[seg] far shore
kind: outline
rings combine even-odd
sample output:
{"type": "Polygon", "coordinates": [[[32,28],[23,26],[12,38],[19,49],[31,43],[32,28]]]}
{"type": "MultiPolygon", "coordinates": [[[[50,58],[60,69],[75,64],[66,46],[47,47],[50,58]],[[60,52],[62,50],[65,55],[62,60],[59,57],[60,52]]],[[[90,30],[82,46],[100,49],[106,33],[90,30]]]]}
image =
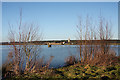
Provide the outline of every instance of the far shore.
{"type": "Polygon", "coordinates": [[[120,45],[120,40],[72,40],[69,42],[66,40],[52,40],[50,41],[38,41],[24,42],[4,42],[0,43],[0,45],[26,45],[24,44],[31,45],[81,45],[79,44],[84,45],[92,45],[90,44],[95,45],[99,45],[103,43],[107,44],[106,43],[109,45],[120,45]]]}

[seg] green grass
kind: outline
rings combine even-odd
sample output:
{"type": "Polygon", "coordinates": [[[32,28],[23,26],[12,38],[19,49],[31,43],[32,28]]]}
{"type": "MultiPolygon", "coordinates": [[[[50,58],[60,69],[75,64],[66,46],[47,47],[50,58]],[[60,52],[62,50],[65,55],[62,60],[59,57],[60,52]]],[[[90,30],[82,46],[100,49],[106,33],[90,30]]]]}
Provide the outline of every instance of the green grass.
{"type": "Polygon", "coordinates": [[[108,67],[102,66],[99,67],[93,66],[88,65],[82,66],[78,64],[77,65],[73,65],[69,66],[56,69],[50,69],[45,72],[43,73],[45,74],[37,73],[18,76],[13,77],[13,79],[34,79],[32,78],[37,79],[50,79],[48,80],[52,79],[50,80],[55,79],[96,79],[96,80],[98,79],[103,80],[101,79],[105,80],[104,79],[110,80],[108,79],[116,79],[120,80],[120,65],[112,66],[106,66],[108,67]]]}

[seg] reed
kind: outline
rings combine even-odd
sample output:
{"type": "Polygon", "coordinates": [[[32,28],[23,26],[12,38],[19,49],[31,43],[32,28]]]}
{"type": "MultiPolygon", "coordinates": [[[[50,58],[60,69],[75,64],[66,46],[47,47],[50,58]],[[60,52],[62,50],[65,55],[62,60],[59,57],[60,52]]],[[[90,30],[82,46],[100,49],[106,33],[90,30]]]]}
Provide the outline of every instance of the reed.
{"type": "Polygon", "coordinates": [[[107,21],[106,19],[101,16],[100,16],[98,20],[99,20],[97,24],[96,22],[96,25],[93,25],[93,23],[91,17],[90,18],[87,14],[86,19],[87,20],[83,20],[80,16],[79,19],[79,25],[77,25],[77,30],[79,42],[78,41],[79,45],[78,47],[80,54],[80,62],[86,64],[101,65],[105,65],[114,64],[119,61],[114,50],[111,48],[110,47],[109,42],[108,44],[107,40],[111,40],[113,35],[112,30],[112,23],[107,21]],[[97,43],[93,43],[93,40],[100,40],[100,44],[98,45],[93,45],[97,43]],[[83,42],[82,40],[84,40],[84,42],[83,42]],[[84,45],[82,44],[84,43],[84,45]],[[88,44],[89,42],[89,46],[88,44]]]}

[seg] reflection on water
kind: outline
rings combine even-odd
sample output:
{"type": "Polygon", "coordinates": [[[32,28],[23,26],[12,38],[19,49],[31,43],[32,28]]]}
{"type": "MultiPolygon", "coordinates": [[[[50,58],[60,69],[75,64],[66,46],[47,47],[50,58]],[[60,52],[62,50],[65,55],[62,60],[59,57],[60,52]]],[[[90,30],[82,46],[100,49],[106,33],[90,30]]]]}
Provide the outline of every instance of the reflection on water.
{"type": "MultiPolygon", "coordinates": [[[[79,56],[79,52],[77,46],[75,45],[52,45],[52,47],[50,47],[49,49],[47,45],[42,45],[41,47],[42,49],[40,53],[39,54],[40,57],[44,56],[45,60],[44,58],[45,61],[49,59],[51,57],[49,56],[54,56],[54,57],[50,65],[50,67],[56,68],[62,66],[60,67],[64,66],[65,62],[64,64],[65,60],[65,58],[69,56],[70,55],[75,55],[76,57],[79,56]]],[[[2,64],[3,62],[4,64],[7,59],[8,53],[9,53],[11,49],[9,47],[11,46],[4,45],[2,46],[0,46],[0,52],[2,51],[2,53],[1,53],[0,54],[2,54],[2,64]]],[[[118,45],[111,45],[111,48],[112,46],[118,56],[118,45]]]]}

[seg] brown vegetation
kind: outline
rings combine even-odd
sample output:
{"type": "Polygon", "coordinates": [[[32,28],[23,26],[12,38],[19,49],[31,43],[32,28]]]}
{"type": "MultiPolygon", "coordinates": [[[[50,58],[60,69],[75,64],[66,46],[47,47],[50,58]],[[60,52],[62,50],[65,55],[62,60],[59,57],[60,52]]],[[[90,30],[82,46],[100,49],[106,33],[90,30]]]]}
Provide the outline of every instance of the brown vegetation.
{"type": "Polygon", "coordinates": [[[18,27],[19,29],[15,31],[14,30],[11,25],[12,24],[9,24],[10,28],[9,35],[9,39],[11,43],[12,41],[12,48],[11,46],[9,47],[13,49],[12,50],[8,55],[8,61],[7,63],[3,65],[3,77],[8,77],[19,76],[23,74],[33,73],[40,72],[40,70],[44,68],[47,69],[49,67],[50,63],[53,58],[52,56],[48,61],[46,65],[43,62],[44,57],[40,58],[41,57],[37,54],[40,54],[41,50],[41,49],[40,45],[30,45],[28,44],[30,43],[32,44],[32,41],[40,41],[42,38],[42,33],[40,33],[39,28],[39,26],[32,23],[33,24],[22,23],[22,9],[20,12],[20,19],[18,27]],[[19,45],[16,45],[15,42],[18,42],[19,45]],[[41,60],[38,60],[39,59],[41,60]]]}
{"type": "Polygon", "coordinates": [[[77,48],[79,48],[80,56],[80,62],[84,64],[99,65],[108,65],[115,64],[119,62],[118,57],[116,55],[115,51],[111,48],[110,47],[109,42],[108,44],[107,40],[111,40],[112,38],[113,32],[112,34],[111,27],[112,27],[111,22],[105,21],[105,20],[101,15],[99,21],[99,25],[93,25],[91,21],[90,20],[89,16],[87,16],[86,19],[85,26],[82,22],[82,18],[80,16],[79,20],[80,18],[79,23],[79,25],[77,25],[77,29],[79,42],[77,43],[79,43],[79,47],[77,48]],[[100,40],[99,44],[100,43],[99,45],[97,42],[97,41],[93,43],[93,40],[100,40]],[[82,41],[84,40],[84,45],[82,41]],[[89,46],[88,44],[89,42],[89,46]],[[98,45],[95,45],[96,44],[98,45]]]}
{"type": "Polygon", "coordinates": [[[75,57],[76,56],[70,55],[72,56],[68,56],[65,60],[66,66],[75,64],[77,61],[75,57]]]}

